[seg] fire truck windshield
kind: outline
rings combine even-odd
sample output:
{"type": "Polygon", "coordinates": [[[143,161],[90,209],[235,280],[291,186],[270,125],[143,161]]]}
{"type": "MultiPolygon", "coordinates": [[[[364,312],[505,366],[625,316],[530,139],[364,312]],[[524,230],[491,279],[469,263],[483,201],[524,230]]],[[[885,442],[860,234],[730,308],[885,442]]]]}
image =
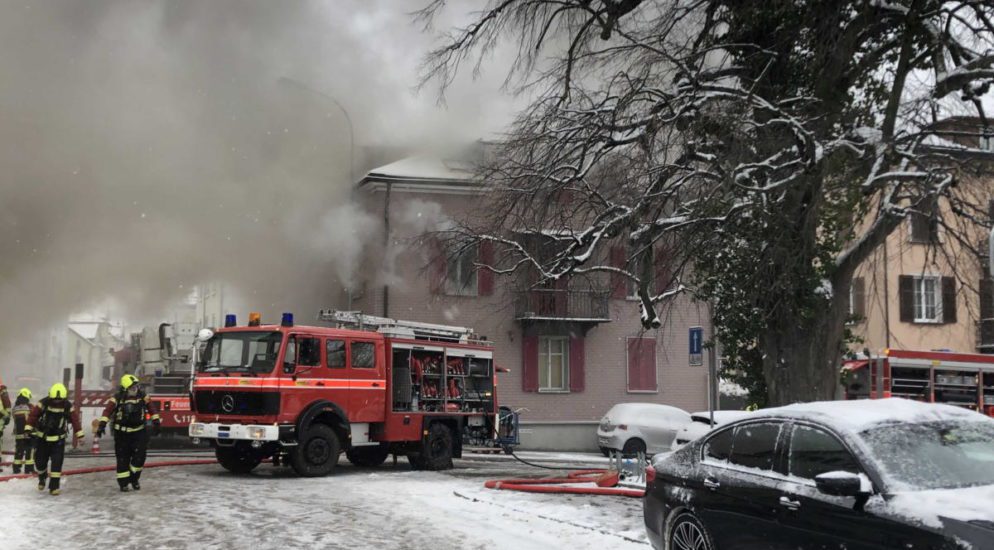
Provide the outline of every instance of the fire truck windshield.
{"type": "Polygon", "coordinates": [[[278,357],[282,339],[282,333],[273,331],[253,331],[251,332],[232,332],[215,334],[207,343],[198,368],[199,372],[231,372],[270,373],[274,368],[278,357]]]}

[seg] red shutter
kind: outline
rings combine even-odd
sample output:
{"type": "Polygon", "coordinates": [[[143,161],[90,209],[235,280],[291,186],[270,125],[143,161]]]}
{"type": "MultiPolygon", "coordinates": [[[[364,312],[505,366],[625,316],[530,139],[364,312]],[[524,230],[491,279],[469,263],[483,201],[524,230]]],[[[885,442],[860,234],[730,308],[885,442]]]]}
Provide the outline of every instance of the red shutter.
{"type": "Polygon", "coordinates": [[[429,289],[432,294],[439,294],[443,293],[447,269],[447,260],[444,248],[442,244],[438,239],[432,238],[429,247],[429,264],[428,269],[429,289]]]}
{"type": "Polygon", "coordinates": [[[583,392],[585,385],[585,361],[584,338],[580,337],[571,336],[569,342],[569,388],[571,392],[583,392]]]}
{"type": "MultiPolygon", "coordinates": [[[[611,297],[615,299],[622,299],[626,298],[627,290],[627,278],[620,274],[611,273],[611,288],[612,292],[611,297]]],[[[624,247],[620,246],[612,246],[609,251],[609,266],[621,269],[625,266],[626,252],[624,247]]]]}
{"type": "Polygon", "coordinates": [[[522,391],[527,392],[538,392],[538,336],[524,336],[522,339],[522,391]]]}
{"type": "Polygon", "coordinates": [[[628,391],[657,391],[656,366],[656,344],[653,338],[628,338],[628,391]]]}
{"type": "Polygon", "coordinates": [[[668,249],[664,246],[656,249],[654,257],[655,262],[654,269],[655,280],[654,283],[654,293],[657,295],[661,294],[667,290],[671,284],[672,273],[671,264],[672,259],[668,249]]]}
{"type": "MultiPolygon", "coordinates": [[[[492,294],[494,289],[494,273],[489,269],[482,267],[478,269],[478,295],[483,296],[488,296],[492,294]]],[[[485,266],[493,266],[494,258],[493,243],[489,241],[483,241],[479,243],[479,263],[485,266]]]]}

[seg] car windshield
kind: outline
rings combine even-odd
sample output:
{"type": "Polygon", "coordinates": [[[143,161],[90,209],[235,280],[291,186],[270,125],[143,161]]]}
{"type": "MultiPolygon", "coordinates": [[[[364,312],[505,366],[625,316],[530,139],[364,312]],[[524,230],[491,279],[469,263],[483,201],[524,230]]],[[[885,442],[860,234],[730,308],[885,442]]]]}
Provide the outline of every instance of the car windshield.
{"type": "Polygon", "coordinates": [[[896,490],[914,490],[945,489],[994,484],[994,422],[985,420],[973,422],[936,422],[889,425],[866,430],[861,435],[896,490]]]}
{"type": "Polygon", "coordinates": [[[267,373],[272,371],[276,364],[283,333],[271,331],[231,332],[217,334],[209,340],[204,350],[198,370],[202,372],[238,372],[267,373]]]}

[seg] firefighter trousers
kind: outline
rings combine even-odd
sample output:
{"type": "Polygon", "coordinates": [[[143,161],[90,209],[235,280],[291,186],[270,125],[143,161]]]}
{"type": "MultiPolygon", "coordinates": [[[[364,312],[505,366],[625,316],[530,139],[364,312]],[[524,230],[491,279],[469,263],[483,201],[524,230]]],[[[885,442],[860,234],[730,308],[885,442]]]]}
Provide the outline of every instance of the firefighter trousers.
{"type": "Polygon", "coordinates": [[[116,430],[114,434],[115,452],[117,464],[117,479],[120,486],[125,488],[129,483],[134,484],[138,483],[146,458],[146,450],[148,441],[147,430],[142,429],[131,432],[116,430]]]}
{"type": "Polygon", "coordinates": [[[65,439],[63,438],[56,441],[37,440],[34,455],[35,465],[37,469],[40,489],[44,487],[47,478],[49,481],[49,490],[58,490],[60,486],[60,482],[65,451],[65,439]]]}
{"type": "Polygon", "coordinates": [[[15,452],[13,464],[13,469],[14,473],[21,473],[22,466],[25,473],[29,474],[34,473],[34,454],[31,439],[27,436],[16,436],[15,445],[15,452]]]}

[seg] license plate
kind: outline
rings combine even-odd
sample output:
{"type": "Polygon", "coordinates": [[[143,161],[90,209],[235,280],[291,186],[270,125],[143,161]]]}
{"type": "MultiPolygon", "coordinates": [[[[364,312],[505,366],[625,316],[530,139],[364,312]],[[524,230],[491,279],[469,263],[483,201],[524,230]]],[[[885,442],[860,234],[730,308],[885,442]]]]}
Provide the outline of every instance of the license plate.
{"type": "Polygon", "coordinates": [[[217,435],[218,438],[227,438],[231,435],[229,433],[225,432],[219,432],[217,435]]]}

